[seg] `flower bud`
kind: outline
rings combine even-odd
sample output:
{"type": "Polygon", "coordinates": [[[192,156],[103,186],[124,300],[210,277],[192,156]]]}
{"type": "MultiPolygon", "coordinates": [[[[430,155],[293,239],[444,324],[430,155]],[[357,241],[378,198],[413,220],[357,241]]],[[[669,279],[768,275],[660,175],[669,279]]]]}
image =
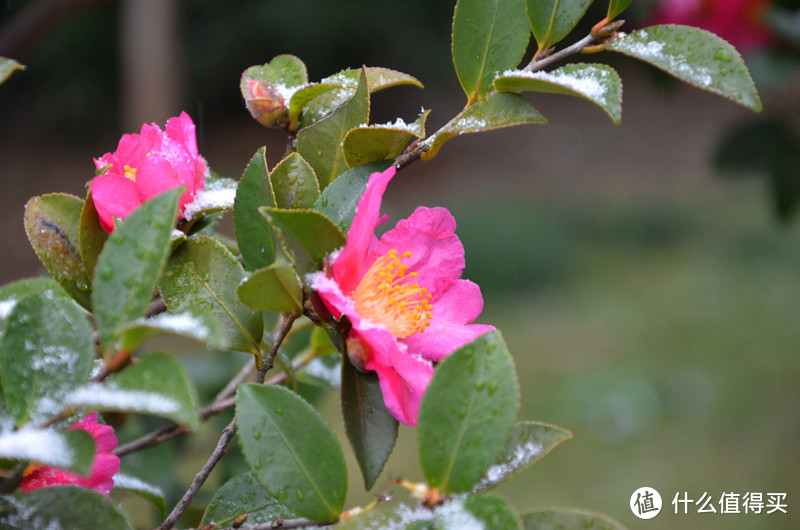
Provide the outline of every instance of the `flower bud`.
{"type": "Polygon", "coordinates": [[[260,123],[268,127],[281,127],[286,121],[287,108],[283,97],[279,90],[273,85],[265,81],[252,78],[245,74],[242,78],[242,91],[246,106],[251,115],[260,123]]]}

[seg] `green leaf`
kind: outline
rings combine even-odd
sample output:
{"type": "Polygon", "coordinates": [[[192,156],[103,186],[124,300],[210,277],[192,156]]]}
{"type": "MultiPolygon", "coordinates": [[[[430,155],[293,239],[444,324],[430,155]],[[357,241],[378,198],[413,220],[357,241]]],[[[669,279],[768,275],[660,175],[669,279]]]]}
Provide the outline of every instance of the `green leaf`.
{"type": "Polygon", "coordinates": [[[460,82],[468,97],[468,106],[492,90],[492,81],[498,73],[517,66],[526,51],[530,36],[530,29],[527,22],[524,0],[459,0],[456,5],[453,22],[452,43],[453,62],[460,82]]]}
{"type": "Polygon", "coordinates": [[[525,0],[530,24],[540,52],[552,46],[562,40],[568,35],[583,16],[593,0],[525,0]]]}
{"type": "Polygon", "coordinates": [[[7,80],[14,71],[20,70],[24,70],[25,66],[10,58],[0,57],[0,84],[7,80]]]}
{"type": "Polygon", "coordinates": [[[146,339],[167,334],[172,334],[200,341],[216,349],[224,349],[226,345],[223,329],[211,312],[194,306],[179,314],[164,312],[148,318],[141,318],[134,321],[120,330],[119,344],[121,349],[125,351],[133,351],[146,339]]]}
{"type": "Polygon", "coordinates": [[[610,21],[616,18],[620,14],[628,7],[632,0],[610,0],[606,19],[607,18],[610,21]]]}
{"type": "Polygon", "coordinates": [[[528,467],[543,457],[554,448],[572,437],[572,433],[555,426],[539,422],[521,422],[516,424],[504,451],[499,458],[486,472],[483,477],[475,486],[474,491],[481,491],[494,487],[519,471],[528,467]]]}
{"type": "Polygon", "coordinates": [[[170,237],[177,214],[178,199],[184,188],[180,187],[168,191],[144,203],[118,224],[110,236],[98,258],[94,276],[94,289],[92,293],[92,303],[101,346],[108,351],[122,328],[143,315],[152,299],[158,279],[170,249],[170,237]]]}
{"type": "Polygon", "coordinates": [[[622,82],[616,71],[607,65],[577,63],[567,65],[549,72],[530,72],[520,71],[506,72],[495,79],[494,85],[497,90],[503,92],[517,92],[528,91],[569,95],[583,98],[596,104],[605,110],[616,124],[620,123],[622,115],[622,82]]]}
{"type": "Polygon", "coordinates": [[[82,529],[97,528],[120,530],[132,529],[132,526],[114,502],[107,497],[91,489],[77,486],[57,486],[37,490],[21,495],[6,498],[12,506],[0,512],[0,527],[11,530],[29,530],[34,528],[71,529],[82,529]]]}
{"type": "Polygon", "coordinates": [[[398,422],[386,408],[378,379],[374,373],[364,373],[356,370],[348,360],[343,360],[342,365],[341,404],[345,429],[358,462],[365,482],[365,487],[368,491],[373,487],[394,447],[398,430],[398,422]]]}
{"type": "Polygon", "coordinates": [[[162,518],[166,518],[167,514],[167,505],[164,493],[160,488],[133,476],[125,474],[120,472],[114,475],[114,490],[119,491],[121,490],[133,493],[151,503],[159,512],[162,518]]]}
{"type": "Polygon", "coordinates": [[[529,512],[522,515],[523,528],[527,530],[565,530],[569,529],[592,530],[624,530],[625,526],[606,515],[578,509],[548,509],[529,512]]]}
{"type": "Polygon", "coordinates": [[[56,294],[52,291],[46,291],[40,294],[30,295],[18,300],[4,322],[2,335],[0,339],[0,383],[8,409],[20,425],[28,420],[41,421],[62,410],[64,397],[88,379],[95,354],[91,330],[83,311],[70,299],[56,294]]]}
{"type": "Polygon", "coordinates": [[[349,170],[341,175],[329,186],[324,190],[315,204],[314,208],[334,222],[345,234],[349,229],[353,219],[357,205],[366,188],[370,175],[375,172],[381,172],[385,170],[391,165],[390,161],[384,160],[363,165],[349,170]]]}
{"type": "Polygon", "coordinates": [[[263,320],[260,312],[251,310],[240,301],[236,293],[237,287],[244,277],[244,270],[234,255],[218,240],[205,236],[193,236],[178,247],[168,261],[165,274],[160,283],[161,294],[168,309],[173,313],[181,313],[197,307],[210,311],[222,326],[227,347],[239,351],[249,352],[258,356],[260,351],[259,347],[263,333],[263,320]]]}
{"type": "MultiPolygon", "coordinates": [[[[283,54],[274,57],[271,61],[263,65],[252,66],[246,69],[244,73],[245,76],[267,82],[274,85],[282,85],[286,87],[293,87],[302,85],[308,82],[307,72],[303,61],[291,54],[283,54]]],[[[243,94],[245,92],[241,86],[243,94]]]]}
{"type": "MultiPolygon", "coordinates": [[[[461,523],[463,515],[469,515],[479,523],[475,527],[489,528],[496,530],[515,530],[521,528],[518,518],[503,498],[494,494],[481,494],[468,497],[463,501],[463,511],[445,515],[445,511],[440,509],[435,519],[437,528],[457,528],[461,523]]],[[[450,503],[457,505],[457,501],[450,503]]]]}
{"type": "Polygon", "coordinates": [[[152,353],[139,360],[138,362],[110,377],[101,383],[90,383],[74,391],[64,399],[69,406],[82,407],[93,410],[146,414],[169,419],[186,426],[190,430],[195,430],[199,424],[196,393],[192,384],[181,364],[174,356],[164,353],[152,353]]]}
{"type": "Polygon", "coordinates": [[[56,281],[50,278],[29,278],[6,284],[0,288],[0,326],[19,300],[27,296],[44,293],[49,291],[56,296],[68,296],[62,288],[56,281]]]}
{"type": "Polygon", "coordinates": [[[519,403],[519,390],[512,359],[499,331],[491,331],[458,349],[444,359],[437,368],[420,405],[418,420],[418,440],[421,464],[428,483],[432,486],[448,493],[468,492],[492,463],[496,462],[505,447],[513,428],[519,403]]]}
{"type": "Polygon", "coordinates": [[[274,206],[275,202],[268,175],[267,165],[265,157],[265,148],[261,147],[248,164],[244,171],[237,190],[233,216],[235,233],[245,266],[249,270],[259,269],[270,265],[275,259],[275,246],[271,228],[257,209],[262,206],[274,206]]]}
{"type": "MultiPolygon", "coordinates": [[[[370,93],[394,86],[405,85],[411,85],[423,88],[422,84],[419,80],[412,76],[395,70],[379,67],[365,67],[366,77],[367,82],[370,93]]],[[[320,83],[356,87],[359,83],[362,69],[345,69],[331,76],[322,79],[320,83]]]]}
{"type": "Polygon", "coordinates": [[[247,525],[267,524],[277,519],[292,519],[298,516],[274,498],[256,479],[251,473],[246,473],[233,478],[227,482],[215,493],[206,510],[200,525],[216,525],[216,528],[230,528],[235,519],[244,514],[248,514],[247,525]]]}
{"type": "Polygon", "coordinates": [[[262,207],[260,211],[269,221],[278,234],[285,252],[292,260],[297,271],[301,276],[322,269],[324,258],[333,251],[343,246],[346,240],[344,235],[334,223],[322,214],[314,210],[282,210],[262,207]]]}
{"type": "Polygon", "coordinates": [[[711,32],[693,27],[674,25],[659,25],[638,30],[608,42],[603,46],[612,51],[616,51],[647,62],[694,86],[725,97],[755,111],[760,111],[762,106],[753,82],[741,56],[732,45],[711,32]]]}
{"type": "MultiPolygon", "coordinates": [[[[287,54],[277,56],[265,65],[253,66],[244,71],[240,81],[240,89],[249,111],[257,121],[267,126],[284,126],[288,125],[286,113],[294,93],[299,90],[307,84],[307,72],[304,63],[297,57],[287,54]],[[248,94],[247,84],[254,80],[260,81],[261,94],[258,99],[251,99],[253,94],[248,94]]],[[[289,130],[295,130],[292,124],[289,130]]]]}
{"type": "Polygon", "coordinates": [[[478,101],[461,112],[453,121],[427,140],[428,150],[420,157],[425,160],[433,158],[445,142],[461,134],[483,132],[523,124],[542,124],[547,123],[547,119],[528,103],[522,95],[511,93],[496,93],[478,101]]]}
{"type": "MultiPolygon", "coordinates": [[[[318,94],[309,101],[305,103],[296,125],[295,129],[300,130],[315,124],[327,117],[351,100],[356,91],[356,86],[335,85],[326,84],[322,85],[311,85],[314,86],[327,87],[327,90],[320,90],[318,94]]],[[[307,97],[305,90],[301,88],[299,97],[307,97]]]]}
{"type": "MultiPolygon", "coordinates": [[[[299,121],[302,113],[307,114],[306,118],[300,128],[307,126],[323,118],[335,109],[320,103],[321,101],[313,103],[310,108],[306,107],[325,93],[334,91],[341,92],[342,85],[338,84],[312,84],[298,89],[291,97],[289,108],[289,123],[288,128],[291,132],[297,130],[299,121]]],[[[344,91],[351,96],[352,92],[348,91],[344,91]]]]}
{"type": "Polygon", "coordinates": [[[87,192],[87,197],[84,203],[80,214],[79,229],[79,250],[80,256],[89,277],[93,277],[95,267],[100,253],[108,237],[108,233],[102,228],[99,219],[91,194],[87,192]]]}
{"type": "Polygon", "coordinates": [[[343,146],[345,160],[349,167],[354,168],[372,162],[387,160],[393,160],[402,153],[407,144],[414,138],[421,139],[425,137],[425,121],[430,111],[426,109],[415,122],[408,124],[399,118],[393,123],[364,126],[353,129],[346,135],[343,146]]]}
{"type": "Polygon", "coordinates": [[[319,184],[312,168],[300,154],[292,153],[278,163],[269,176],[271,187],[274,193],[275,201],[275,207],[285,209],[312,208],[320,194],[319,184]]]}
{"type": "Polygon", "coordinates": [[[297,150],[314,170],[321,190],[323,190],[341,174],[348,169],[346,164],[341,146],[348,131],[353,128],[368,122],[369,114],[369,94],[366,79],[366,72],[362,70],[361,76],[358,87],[349,102],[340,107],[329,116],[303,129],[298,133],[297,142],[297,150]]]}
{"type": "Polygon", "coordinates": [[[341,513],[347,490],[347,475],[343,454],[334,434],[315,410],[299,396],[283,387],[241,384],[237,392],[236,414],[238,425],[238,434],[243,453],[255,477],[280,502],[299,515],[321,523],[336,521],[341,513]]]}
{"type": "Polygon", "coordinates": [[[244,280],[237,288],[238,295],[244,304],[252,309],[268,311],[302,311],[303,303],[303,294],[301,285],[293,266],[286,264],[276,263],[263,269],[258,270],[244,280]]]}
{"type": "Polygon", "coordinates": [[[95,443],[91,435],[80,429],[58,431],[52,428],[42,429],[24,427],[19,430],[7,430],[0,433],[0,459],[27,462],[34,462],[75,472],[85,476],[90,473],[95,454],[95,443]]]}
{"type": "Polygon", "coordinates": [[[65,291],[83,306],[87,308],[91,308],[91,280],[81,260],[79,250],[79,222],[83,201],[77,197],[66,194],[50,194],[31,198],[25,206],[24,226],[29,240],[36,254],[49,273],[61,284],[65,291]]]}

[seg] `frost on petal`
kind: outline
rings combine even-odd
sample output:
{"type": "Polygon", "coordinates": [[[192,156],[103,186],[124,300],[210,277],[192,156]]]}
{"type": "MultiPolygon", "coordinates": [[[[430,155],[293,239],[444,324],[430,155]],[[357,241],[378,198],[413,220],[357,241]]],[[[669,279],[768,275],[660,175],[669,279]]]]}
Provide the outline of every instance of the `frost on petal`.
{"type": "Polygon", "coordinates": [[[394,166],[390,167],[382,173],[373,173],[370,177],[364,193],[360,199],[348,234],[345,246],[337,257],[333,265],[334,276],[345,294],[352,292],[363,274],[370,265],[364,262],[373,238],[375,229],[381,219],[380,212],[382,197],[388,183],[395,174],[396,170],[394,166]]]}
{"type": "Polygon", "coordinates": [[[188,152],[194,156],[198,155],[195,130],[195,126],[189,115],[185,112],[181,112],[180,116],[171,118],[167,121],[165,129],[168,137],[174,140],[181,142],[188,152]]]}
{"type": "Polygon", "coordinates": [[[417,280],[435,299],[450,287],[460,277],[465,265],[464,250],[459,238],[455,235],[456,221],[446,208],[435,208],[419,207],[406,219],[399,221],[395,228],[386,232],[372,251],[371,255],[376,257],[384,254],[393,248],[400,253],[410,251],[412,256],[404,260],[409,272],[419,273],[417,280]]]}

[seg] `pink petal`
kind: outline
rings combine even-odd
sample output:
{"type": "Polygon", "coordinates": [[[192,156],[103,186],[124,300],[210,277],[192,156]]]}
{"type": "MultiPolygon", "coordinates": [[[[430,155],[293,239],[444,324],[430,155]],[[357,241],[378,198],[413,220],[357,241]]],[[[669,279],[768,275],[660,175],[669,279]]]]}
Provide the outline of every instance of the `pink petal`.
{"type": "Polygon", "coordinates": [[[453,351],[485,332],[495,329],[493,326],[476,324],[472,325],[467,325],[478,317],[483,307],[483,301],[479,286],[468,280],[459,280],[438,298],[432,301],[433,306],[431,324],[424,332],[412,335],[402,340],[409,350],[422,356],[432,361],[437,362],[453,351]]]}
{"type": "Polygon", "coordinates": [[[193,156],[198,156],[196,137],[195,130],[195,126],[190,116],[185,112],[181,112],[180,116],[171,118],[167,122],[165,128],[167,136],[172,139],[181,143],[188,152],[193,156]]]}
{"type": "Polygon", "coordinates": [[[364,263],[380,217],[380,210],[382,197],[388,183],[395,174],[396,170],[393,165],[383,172],[371,174],[365,191],[359,201],[354,218],[347,236],[345,247],[341,251],[333,264],[334,276],[341,287],[342,292],[350,294],[355,288],[370,264],[364,263]]]}
{"type": "Polygon", "coordinates": [[[114,217],[124,218],[137,207],[142,204],[143,199],[138,188],[134,182],[124,176],[107,173],[93,179],[90,186],[92,197],[103,229],[109,233],[114,229],[114,217]]]}
{"type": "Polygon", "coordinates": [[[420,275],[415,280],[428,289],[435,299],[450,287],[461,276],[465,263],[463,246],[455,234],[456,224],[452,215],[444,208],[436,208],[418,207],[408,218],[400,221],[395,228],[385,233],[372,251],[368,261],[370,263],[394,248],[400,253],[411,251],[411,257],[402,261],[408,265],[409,272],[416,272],[420,275]]]}

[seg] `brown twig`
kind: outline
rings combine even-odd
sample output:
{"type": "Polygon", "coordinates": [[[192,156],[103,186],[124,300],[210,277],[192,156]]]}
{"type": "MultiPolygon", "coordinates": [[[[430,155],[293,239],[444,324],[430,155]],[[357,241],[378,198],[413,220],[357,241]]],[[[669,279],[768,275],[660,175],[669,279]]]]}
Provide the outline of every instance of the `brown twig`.
{"type": "Polygon", "coordinates": [[[260,384],[264,382],[266,373],[274,367],[274,361],[279,348],[295,321],[300,315],[296,312],[291,312],[285,316],[283,323],[276,336],[273,344],[263,361],[261,366],[258,370],[255,382],[260,384]]]}

